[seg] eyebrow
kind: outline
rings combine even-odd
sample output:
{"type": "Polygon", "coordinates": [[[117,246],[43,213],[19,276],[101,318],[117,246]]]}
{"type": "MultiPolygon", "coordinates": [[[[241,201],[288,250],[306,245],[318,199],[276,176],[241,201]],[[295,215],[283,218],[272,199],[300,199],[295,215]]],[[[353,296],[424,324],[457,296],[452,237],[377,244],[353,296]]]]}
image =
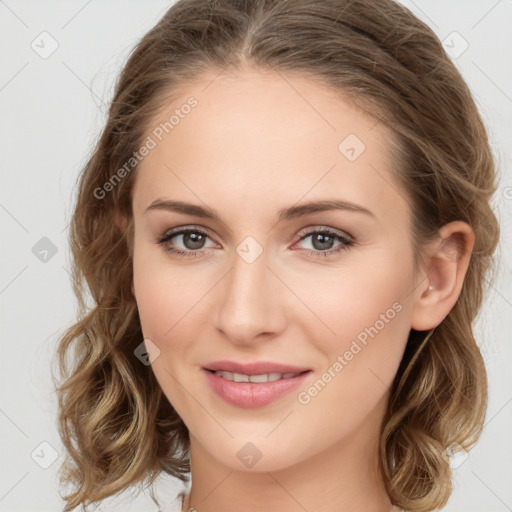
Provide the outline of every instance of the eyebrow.
{"type": "MultiPolygon", "coordinates": [[[[342,200],[320,200],[305,203],[284,208],[277,212],[278,222],[298,218],[315,213],[333,210],[341,210],[365,214],[375,218],[375,215],[369,210],[360,205],[350,202],[342,200]]],[[[217,212],[211,208],[180,201],[162,199],[158,198],[150,204],[146,211],[159,210],[165,210],[213,220],[224,223],[217,212]]]]}

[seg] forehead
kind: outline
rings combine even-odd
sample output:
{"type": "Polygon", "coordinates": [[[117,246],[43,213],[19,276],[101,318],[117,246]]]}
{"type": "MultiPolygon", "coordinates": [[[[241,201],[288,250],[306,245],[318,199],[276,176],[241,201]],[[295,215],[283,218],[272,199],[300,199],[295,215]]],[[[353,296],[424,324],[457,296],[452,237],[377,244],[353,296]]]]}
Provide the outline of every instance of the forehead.
{"type": "Polygon", "coordinates": [[[404,194],[389,172],[394,166],[389,149],[391,134],[384,126],[349,102],[342,94],[305,78],[267,72],[247,71],[239,74],[213,75],[191,83],[156,115],[147,132],[154,142],[154,147],[139,165],[134,191],[134,210],[140,210],[159,197],[205,202],[216,210],[231,209],[230,214],[246,210],[272,212],[301,200],[339,198],[361,204],[380,215],[400,215],[407,211],[404,194]]]}

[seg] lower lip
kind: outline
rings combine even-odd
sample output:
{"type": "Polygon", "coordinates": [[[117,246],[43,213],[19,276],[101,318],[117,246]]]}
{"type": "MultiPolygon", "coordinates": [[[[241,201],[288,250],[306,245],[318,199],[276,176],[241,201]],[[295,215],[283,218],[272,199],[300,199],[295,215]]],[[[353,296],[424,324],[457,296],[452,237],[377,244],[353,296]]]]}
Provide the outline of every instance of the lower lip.
{"type": "Polygon", "coordinates": [[[236,382],[226,379],[208,370],[202,369],[210,386],[215,393],[226,402],[233,405],[244,408],[256,408],[264,406],[276,400],[289,393],[300,386],[311,373],[311,371],[304,372],[298,376],[264,383],[236,382]]]}

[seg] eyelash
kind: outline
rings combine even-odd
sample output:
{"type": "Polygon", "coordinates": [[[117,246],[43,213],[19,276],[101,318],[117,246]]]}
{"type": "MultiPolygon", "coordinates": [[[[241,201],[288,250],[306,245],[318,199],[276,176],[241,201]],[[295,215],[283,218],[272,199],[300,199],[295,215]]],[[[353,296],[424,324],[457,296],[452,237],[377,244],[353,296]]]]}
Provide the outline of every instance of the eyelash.
{"type": "MultiPolygon", "coordinates": [[[[315,250],[304,250],[308,256],[319,257],[326,257],[334,255],[348,249],[355,244],[354,240],[338,233],[327,228],[317,228],[308,232],[300,237],[299,242],[313,235],[318,233],[331,236],[342,243],[336,248],[325,251],[315,250]]],[[[192,233],[198,233],[206,237],[210,238],[206,232],[198,228],[185,228],[167,232],[155,241],[163,247],[165,251],[186,258],[194,258],[202,255],[205,251],[201,250],[192,250],[184,251],[180,249],[172,248],[167,245],[168,241],[177,236],[192,233]]]]}

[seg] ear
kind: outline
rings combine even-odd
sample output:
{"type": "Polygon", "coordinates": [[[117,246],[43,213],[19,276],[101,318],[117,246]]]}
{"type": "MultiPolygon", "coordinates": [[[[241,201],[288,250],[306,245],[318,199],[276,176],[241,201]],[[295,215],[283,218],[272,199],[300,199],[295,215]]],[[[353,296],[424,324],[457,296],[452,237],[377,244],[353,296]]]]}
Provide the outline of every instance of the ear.
{"type": "MultiPolygon", "coordinates": [[[[120,229],[121,234],[124,234],[128,225],[128,220],[125,215],[124,215],[118,211],[116,211],[114,215],[114,221],[115,225],[120,229]]],[[[131,291],[134,298],[135,298],[134,282],[132,278],[131,289],[131,291]]]]}
{"type": "Polygon", "coordinates": [[[114,222],[115,224],[119,229],[123,235],[125,231],[128,224],[128,219],[121,212],[117,211],[116,211],[114,215],[114,222]]]}
{"type": "Polygon", "coordinates": [[[475,239],[474,233],[470,225],[462,221],[454,221],[442,227],[439,231],[439,237],[425,247],[425,265],[422,271],[422,277],[420,285],[416,286],[411,321],[411,328],[420,331],[429,330],[439,325],[455,305],[460,294],[465,276],[468,268],[475,239]]]}

